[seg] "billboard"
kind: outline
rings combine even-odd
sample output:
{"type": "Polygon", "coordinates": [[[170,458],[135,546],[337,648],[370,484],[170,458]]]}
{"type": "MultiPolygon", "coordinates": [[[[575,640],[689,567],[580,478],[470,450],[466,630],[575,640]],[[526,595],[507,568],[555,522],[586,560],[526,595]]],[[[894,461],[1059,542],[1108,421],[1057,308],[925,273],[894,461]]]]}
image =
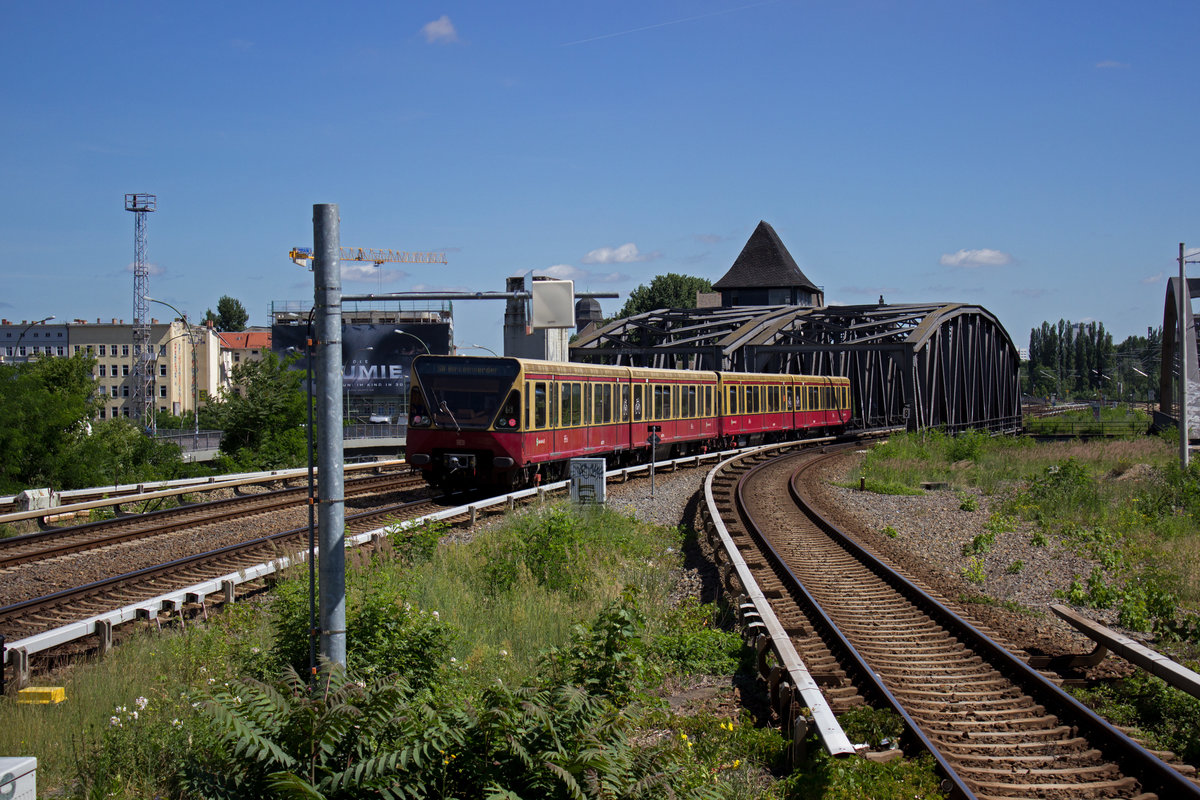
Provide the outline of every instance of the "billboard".
{"type": "MultiPolygon", "coordinates": [[[[413,356],[429,351],[434,354],[447,354],[450,350],[450,325],[446,323],[380,323],[342,325],[342,351],[343,391],[355,396],[402,395],[407,391],[409,370],[413,356]]],[[[305,350],[306,325],[275,325],[272,330],[272,350],[282,358],[298,353],[299,357],[292,365],[293,369],[306,370],[308,366],[305,350]]]]}

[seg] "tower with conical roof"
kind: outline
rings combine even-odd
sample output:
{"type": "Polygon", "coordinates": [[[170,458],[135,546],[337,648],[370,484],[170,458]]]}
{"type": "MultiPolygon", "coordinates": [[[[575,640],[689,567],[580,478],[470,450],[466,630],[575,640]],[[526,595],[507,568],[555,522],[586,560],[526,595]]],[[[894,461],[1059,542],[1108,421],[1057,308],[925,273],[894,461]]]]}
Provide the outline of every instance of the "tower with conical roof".
{"type": "Polygon", "coordinates": [[[824,306],[824,292],[805,276],[770,224],[761,220],[729,271],[712,286],[720,292],[722,307],[766,305],[824,306]]]}

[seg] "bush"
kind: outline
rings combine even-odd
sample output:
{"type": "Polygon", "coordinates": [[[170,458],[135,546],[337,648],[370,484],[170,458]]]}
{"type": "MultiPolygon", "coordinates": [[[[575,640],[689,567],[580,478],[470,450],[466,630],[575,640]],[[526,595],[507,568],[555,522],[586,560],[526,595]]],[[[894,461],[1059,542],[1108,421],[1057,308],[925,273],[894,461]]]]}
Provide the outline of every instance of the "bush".
{"type": "MultiPolygon", "coordinates": [[[[405,592],[388,573],[380,571],[350,570],[346,576],[347,601],[346,608],[347,640],[355,644],[347,652],[347,666],[367,679],[398,674],[416,689],[437,685],[456,635],[441,621],[438,613],[417,608],[407,601],[405,592]]],[[[299,674],[307,674],[309,661],[309,604],[307,579],[293,578],[280,583],[272,610],[272,619],[276,634],[274,658],[266,664],[271,673],[288,666],[299,674]]]]}
{"type": "Polygon", "coordinates": [[[723,630],[716,626],[716,608],[711,605],[701,605],[693,599],[689,600],[668,614],[664,630],[651,638],[648,644],[649,658],[680,674],[730,674],[737,670],[745,649],[740,637],[734,632],[723,630]]]}

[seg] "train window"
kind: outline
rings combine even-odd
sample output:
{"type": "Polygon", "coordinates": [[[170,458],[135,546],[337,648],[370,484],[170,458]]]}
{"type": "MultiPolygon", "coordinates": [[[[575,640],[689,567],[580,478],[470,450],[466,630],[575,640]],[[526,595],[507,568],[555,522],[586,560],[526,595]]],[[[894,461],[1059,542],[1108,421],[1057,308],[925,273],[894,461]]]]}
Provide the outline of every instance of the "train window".
{"type": "Polygon", "coordinates": [[[580,383],[570,383],[571,407],[571,411],[570,424],[579,426],[582,422],[582,387],[580,383]]]}
{"type": "Polygon", "coordinates": [[[591,383],[583,384],[583,419],[582,421],[584,425],[590,425],[592,421],[593,385],[591,383]]]}
{"type": "Polygon", "coordinates": [[[524,420],[524,426],[527,431],[533,427],[532,408],[532,383],[527,381],[525,384],[525,397],[524,420]]]}
{"type": "Polygon", "coordinates": [[[538,382],[534,383],[534,398],[533,403],[534,413],[533,424],[535,428],[542,429],[546,428],[548,420],[547,409],[548,405],[547,400],[547,390],[545,382],[538,382]]]}
{"type": "Polygon", "coordinates": [[[785,386],[784,389],[785,404],[787,412],[793,409],[793,386],[785,386]]]}
{"type": "Polygon", "coordinates": [[[727,413],[731,415],[738,413],[737,392],[737,387],[731,385],[728,389],[728,406],[727,413]]]}
{"type": "Polygon", "coordinates": [[[687,417],[693,417],[697,416],[696,411],[696,386],[687,386],[687,394],[688,398],[687,407],[687,417]]]}
{"type": "Polygon", "coordinates": [[[653,389],[653,406],[652,419],[661,419],[662,417],[663,402],[662,398],[663,390],[663,386],[655,386],[653,389]]]}
{"type": "Polygon", "coordinates": [[[613,405],[612,401],[613,393],[613,388],[612,384],[605,384],[603,387],[602,402],[603,411],[602,416],[603,422],[607,424],[613,422],[613,405]]]}
{"type": "Polygon", "coordinates": [[[645,384],[638,384],[633,387],[633,404],[632,408],[634,421],[641,421],[643,418],[643,399],[645,384]]]}
{"type": "Polygon", "coordinates": [[[547,406],[549,413],[549,424],[551,428],[556,428],[559,426],[558,407],[558,402],[559,386],[557,382],[549,382],[548,387],[549,393],[547,397],[547,406]]]}
{"type": "Polygon", "coordinates": [[[628,422],[630,418],[630,386],[624,383],[621,387],[621,401],[620,422],[628,422]]]}

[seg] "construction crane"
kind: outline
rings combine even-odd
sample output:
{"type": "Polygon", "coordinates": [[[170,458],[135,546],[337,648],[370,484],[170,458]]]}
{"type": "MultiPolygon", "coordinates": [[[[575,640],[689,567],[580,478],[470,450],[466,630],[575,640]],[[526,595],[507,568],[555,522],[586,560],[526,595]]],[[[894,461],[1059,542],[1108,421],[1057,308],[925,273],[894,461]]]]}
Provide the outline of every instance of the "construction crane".
{"type": "MultiPolygon", "coordinates": [[[[416,252],[343,247],[339,249],[339,257],[340,261],[369,262],[378,266],[385,263],[448,264],[445,254],[441,252],[416,252]]],[[[296,247],[289,250],[289,256],[293,262],[307,268],[314,255],[311,247],[296,247]]]]}

